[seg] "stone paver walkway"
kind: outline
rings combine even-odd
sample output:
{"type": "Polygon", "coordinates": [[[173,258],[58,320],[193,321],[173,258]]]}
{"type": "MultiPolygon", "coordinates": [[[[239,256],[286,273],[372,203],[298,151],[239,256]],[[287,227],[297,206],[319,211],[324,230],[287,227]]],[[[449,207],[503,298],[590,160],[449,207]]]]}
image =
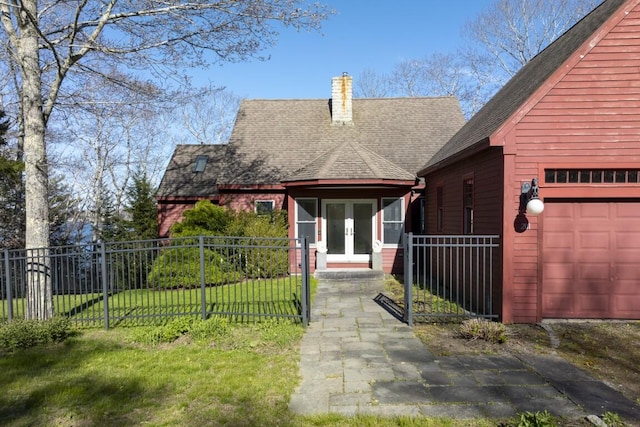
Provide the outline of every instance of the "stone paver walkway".
{"type": "Polygon", "coordinates": [[[290,409],[300,414],[337,413],[347,415],[366,414],[422,416],[439,416],[455,418],[508,418],[526,411],[548,411],[558,416],[575,418],[612,411],[632,422],[640,421],[640,407],[619,393],[559,357],[469,356],[434,357],[415,336],[411,327],[399,321],[373,299],[384,289],[381,281],[367,282],[355,280],[351,282],[321,281],[312,307],[311,322],[302,340],[300,370],[302,382],[291,398],[290,409]]]}

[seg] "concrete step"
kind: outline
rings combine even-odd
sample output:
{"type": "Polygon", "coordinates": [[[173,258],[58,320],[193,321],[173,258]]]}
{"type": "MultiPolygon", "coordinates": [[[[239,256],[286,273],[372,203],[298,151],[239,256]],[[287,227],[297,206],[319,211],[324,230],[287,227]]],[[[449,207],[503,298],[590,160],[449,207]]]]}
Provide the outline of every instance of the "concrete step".
{"type": "Polygon", "coordinates": [[[315,270],[314,277],[319,280],[345,281],[358,280],[365,280],[369,281],[378,280],[383,280],[385,276],[384,272],[380,270],[375,270],[364,268],[342,269],[335,269],[315,270]]]}

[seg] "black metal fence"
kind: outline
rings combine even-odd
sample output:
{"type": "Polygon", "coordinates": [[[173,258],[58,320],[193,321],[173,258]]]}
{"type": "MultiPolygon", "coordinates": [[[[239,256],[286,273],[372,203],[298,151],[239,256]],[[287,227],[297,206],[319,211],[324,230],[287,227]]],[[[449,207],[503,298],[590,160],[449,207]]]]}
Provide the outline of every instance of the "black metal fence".
{"type": "Polygon", "coordinates": [[[495,274],[499,269],[499,236],[495,235],[415,235],[411,233],[404,235],[405,258],[404,291],[404,320],[411,325],[415,322],[479,317],[486,318],[496,318],[498,306],[495,302],[495,296],[499,294],[499,276],[495,274]]]}
{"type": "Polygon", "coordinates": [[[54,314],[68,316],[77,327],[112,327],[118,325],[159,324],[177,316],[191,316],[205,319],[211,316],[223,316],[239,322],[257,321],[263,318],[285,318],[307,325],[309,321],[310,288],[308,242],[304,239],[290,239],[200,236],[179,239],[99,243],[25,250],[5,250],[0,253],[0,321],[26,317],[34,301],[52,301],[54,314]],[[39,283],[33,283],[34,276],[39,283]]]}

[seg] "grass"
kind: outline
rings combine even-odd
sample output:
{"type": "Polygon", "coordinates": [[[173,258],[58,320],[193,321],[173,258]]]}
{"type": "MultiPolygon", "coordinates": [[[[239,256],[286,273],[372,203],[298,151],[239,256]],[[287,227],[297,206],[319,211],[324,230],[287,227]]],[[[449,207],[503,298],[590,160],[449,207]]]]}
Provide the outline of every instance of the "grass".
{"type": "MultiPolygon", "coordinates": [[[[298,316],[298,309],[296,300],[300,298],[301,280],[297,275],[285,278],[275,279],[251,279],[238,283],[226,285],[205,287],[204,294],[201,289],[174,289],[164,290],[142,289],[130,290],[109,294],[106,302],[109,308],[110,326],[162,323],[170,316],[177,314],[201,316],[203,295],[207,314],[235,316],[234,321],[250,321],[255,315],[276,314],[284,316],[298,316]]],[[[54,296],[54,312],[69,316],[77,326],[103,327],[105,302],[102,293],[59,295],[54,296]]],[[[13,312],[16,317],[22,316],[26,304],[24,298],[13,298],[13,312]]],[[[7,313],[7,303],[4,299],[0,304],[0,314],[7,313]]]]}
{"type": "MultiPolygon", "coordinates": [[[[300,325],[287,322],[231,325],[225,334],[206,340],[195,340],[185,336],[169,344],[147,345],[136,336],[146,328],[117,328],[110,330],[82,330],[64,343],[0,355],[0,421],[5,426],[55,425],[64,426],[125,426],[142,424],[152,426],[246,426],[321,427],[325,426],[358,427],[482,427],[497,426],[497,420],[454,420],[445,418],[319,415],[301,416],[288,411],[289,398],[300,381],[298,370],[299,346],[304,330],[300,325]]],[[[534,325],[509,325],[510,336],[504,344],[462,339],[455,333],[456,324],[439,325],[425,324],[415,326],[416,333],[434,354],[470,354],[512,352],[557,353],[614,385],[634,401],[640,398],[639,354],[637,350],[640,339],[640,322],[616,323],[594,323],[563,323],[552,326],[561,340],[558,349],[551,348],[547,332],[534,325]]],[[[312,280],[312,290],[318,285],[312,280]]]]}
{"type": "Polygon", "coordinates": [[[234,325],[226,336],[208,342],[185,339],[157,346],[143,345],[133,339],[136,327],[110,330],[85,330],[62,344],[1,355],[0,366],[3,374],[0,378],[0,418],[4,426],[50,425],[77,426],[126,426],[143,424],[153,426],[345,426],[407,426],[490,426],[489,422],[460,421],[421,418],[364,416],[346,417],[333,414],[317,416],[299,416],[288,411],[288,401],[298,382],[298,345],[304,331],[302,327],[290,323],[234,325]]]}

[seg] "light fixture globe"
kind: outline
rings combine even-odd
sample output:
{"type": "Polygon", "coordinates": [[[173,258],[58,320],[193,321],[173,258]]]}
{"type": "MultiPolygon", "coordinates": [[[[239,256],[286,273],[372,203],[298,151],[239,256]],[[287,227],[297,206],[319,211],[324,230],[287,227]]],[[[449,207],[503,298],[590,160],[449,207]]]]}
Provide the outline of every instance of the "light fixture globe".
{"type": "Polygon", "coordinates": [[[544,208],[544,204],[541,200],[537,198],[532,198],[534,199],[529,200],[526,206],[526,211],[529,216],[537,216],[541,214],[543,212],[544,208]]]}

